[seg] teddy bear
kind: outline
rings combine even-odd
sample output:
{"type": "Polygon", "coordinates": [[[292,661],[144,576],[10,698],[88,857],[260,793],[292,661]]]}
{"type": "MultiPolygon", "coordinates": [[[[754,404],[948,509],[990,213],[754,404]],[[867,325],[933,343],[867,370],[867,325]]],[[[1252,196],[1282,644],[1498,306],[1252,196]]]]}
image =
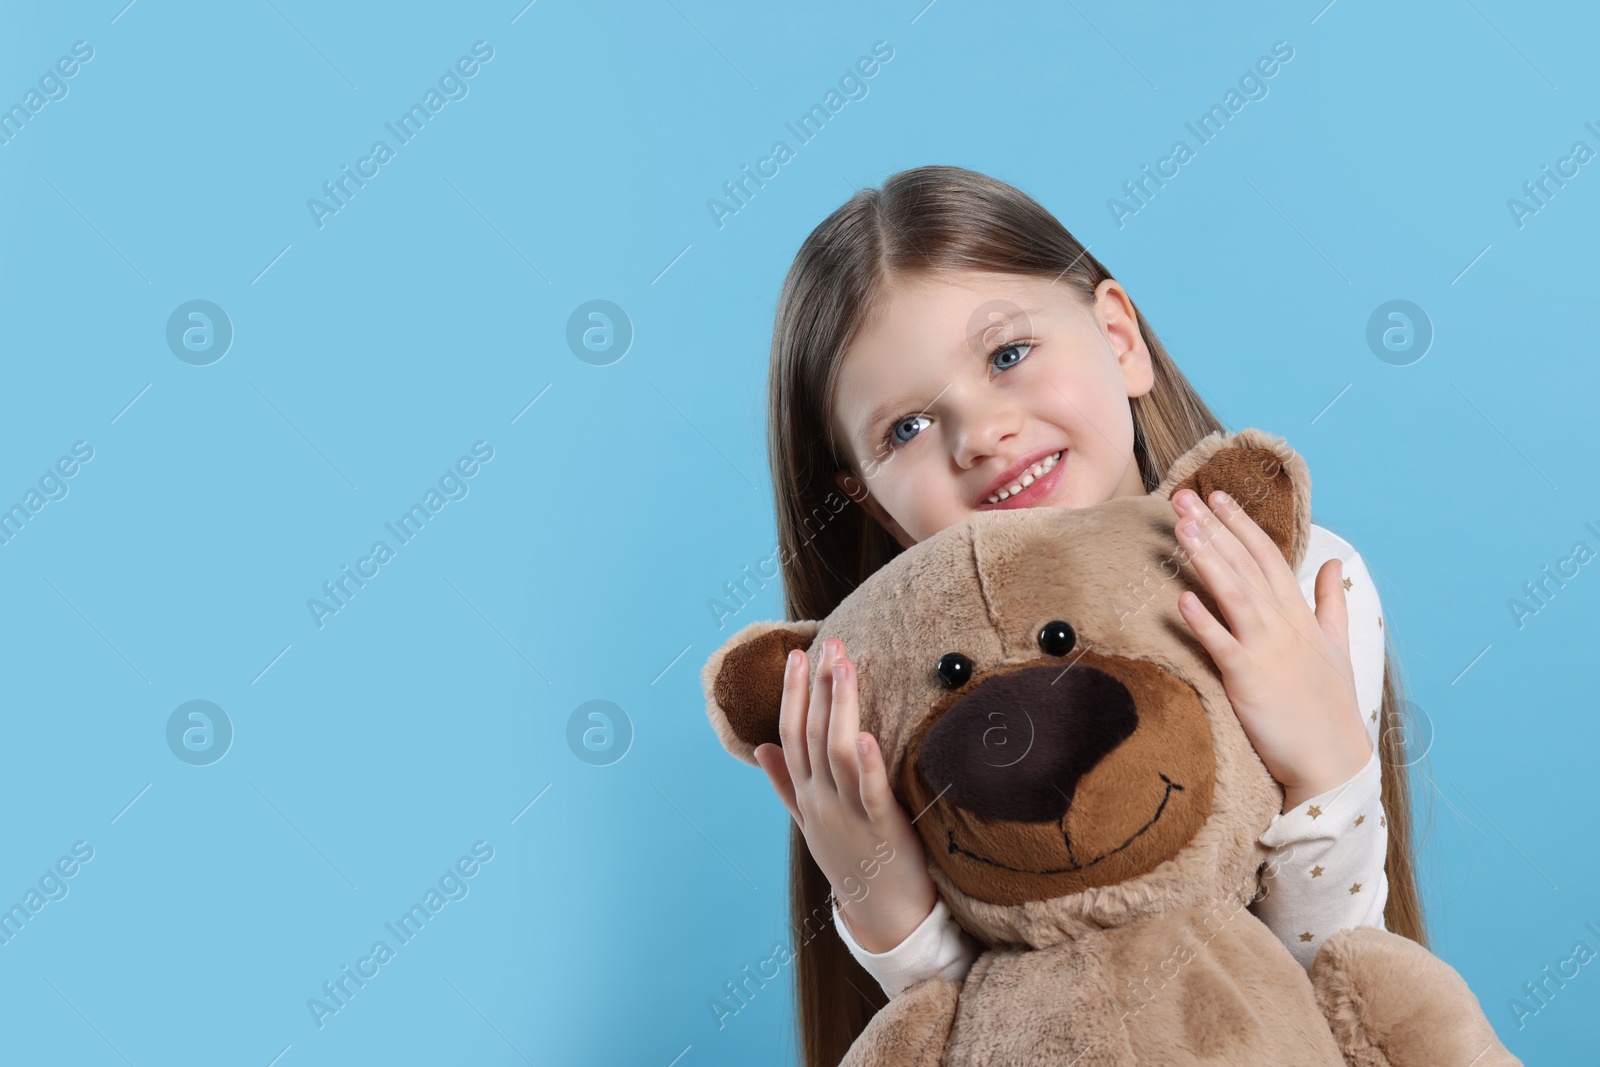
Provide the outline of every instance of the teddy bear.
{"type": "Polygon", "coordinates": [[[823,620],[748,623],[712,654],[700,672],[711,724],[726,751],[752,766],[757,745],[780,742],[779,713],[785,659],[792,648],[806,649],[814,670],[825,638],[840,637],[858,667],[861,725],[878,739],[896,799],[912,813],[938,894],[985,949],[963,979],[926,978],[888,1002],[852,1045],[844,1064],[883,1067],[979,1065],[1314,1065],[1503,1067],[1521,1062],[1502,1046],[1471,990],[1453,968],[1410,939],[1370,926],[1337,931],[1321,945],[1309,973],[1245,904],[1257,895],[1268,850],[1259,841],[1284,799],[1233,713],[1217,667],[1179,614],[1178,594],[1191,589],[1218,619],[1223,616],[1174,536],[1170,499],[1179,489],[1228,492],[1298,570],[1310,532],[1310,478],[1305,461],[1281,437],[1249,428],[1209,434],[1178,460],[1153,491],[1082,508],[1030,508],[979,512],[902,551],[858,586],[823,620]],[[1136,984],[1152,993],[1132,1003],[1124,991],[1136,984]]]}

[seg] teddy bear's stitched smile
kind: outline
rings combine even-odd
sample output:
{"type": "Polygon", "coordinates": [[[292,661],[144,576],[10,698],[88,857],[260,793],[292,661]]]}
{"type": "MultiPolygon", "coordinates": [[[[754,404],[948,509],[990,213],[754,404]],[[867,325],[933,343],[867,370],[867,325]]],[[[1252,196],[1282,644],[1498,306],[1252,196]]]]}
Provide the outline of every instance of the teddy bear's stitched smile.
{"type": "Polygon", "coordinates": [[[1173,790],[1182,791],[1184,787],[1158,772],[1159,776],[1167,784],[1163,797],[1152,817],[1121,844],[1086,863],[1078,863],[1073,855],[1071,842],[1065,831],[1066,816],[1062,820],[1062,838],[1072,865],[1066,867],[1038,870],[1014,867],[989,858],[959,846],[956,842],[953,829],[947,828],[947,841],[950,853],[959,853],[977,861],[1014,872],[1047,875],[1070,873],[1090,867],[1123,850],[1148,830],[1161,818],[1173,790]]]}

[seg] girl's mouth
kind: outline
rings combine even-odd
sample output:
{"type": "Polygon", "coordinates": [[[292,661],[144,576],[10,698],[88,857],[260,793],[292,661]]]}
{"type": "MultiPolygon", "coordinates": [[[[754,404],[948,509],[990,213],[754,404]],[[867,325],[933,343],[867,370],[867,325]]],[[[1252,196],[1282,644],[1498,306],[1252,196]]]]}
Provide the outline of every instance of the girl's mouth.
{"type": "Polygon", "coordinates": [[[1063,449],[1035,464],[1022,474],[1019,479],[980,505],[980,510],[998,510],[1033,506],[1050,493],[1059,480],[1066,465],[1068,450],[1063,449]]]}

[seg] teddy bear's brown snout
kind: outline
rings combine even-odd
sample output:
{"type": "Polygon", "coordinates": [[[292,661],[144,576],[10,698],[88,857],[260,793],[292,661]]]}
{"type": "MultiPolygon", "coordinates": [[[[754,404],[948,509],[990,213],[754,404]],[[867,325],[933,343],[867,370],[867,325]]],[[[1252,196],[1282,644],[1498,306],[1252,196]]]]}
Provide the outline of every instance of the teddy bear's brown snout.
{"type": "Polygon", "coordinates": [[[981,670],[933,704],[913,731],[899,772],[899,784],[918,830],[933,857],[961,890],[980,900],[1003,905],[1043,900],[1130,880],[1174,857],[1210,818],[1217,760],[1208,716],[1197,690],[1155,662],[1083,650],[1067,666],[1054,657],[981,670]]]}
{"type": "Polygon", "coordinates": [[[1026,822],[1059,822],[1070,807],[1078,782],[1137,729],[1138,716],[1130,691],[1116,677],[1091,667],[1065,670],[1057,664],[1046,664],[987,678],[946,710],[929,732],[918,755],[918,771],[926,782],[947,784],[950,803],[984,818],[1026,822]]]}

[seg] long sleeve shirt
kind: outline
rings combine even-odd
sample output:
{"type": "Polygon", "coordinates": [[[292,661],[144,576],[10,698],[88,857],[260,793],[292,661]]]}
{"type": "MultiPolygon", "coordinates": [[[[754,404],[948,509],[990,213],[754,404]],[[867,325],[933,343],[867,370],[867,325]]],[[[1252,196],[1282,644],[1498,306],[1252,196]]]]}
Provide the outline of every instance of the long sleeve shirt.
{"type": "MultiPolygon", "coordinates": [[[[1249,906],[1308,971],[1321,943],[1336,930],[1358,926],[1383,927],[1388,885],[1384,869],[1387,847],[1386,815],[1382,806],[1379,734],[1385,651],[1381,602],[1362,558],[1346,540],[1312,523],[1307,552],[1296,578],[1308,605],[1315,609],[1315,576],[1323,564],[1332,557],[1341,559],[1347,611],[1349,643],[1356,695],[1374,749],[1366,765],[1346,782],[1275,816],[1258,840],[1270,849],[1261,876],[1261,889],[1249,906]]],[[[870,954],[858,944],[835,904],[833,920],[849,951],[892,998],[919,981],[936,976],[961,980],[982,951],[982,944],[961,928],[941,898],[920,925],[895,948],[870,954]]]]}

